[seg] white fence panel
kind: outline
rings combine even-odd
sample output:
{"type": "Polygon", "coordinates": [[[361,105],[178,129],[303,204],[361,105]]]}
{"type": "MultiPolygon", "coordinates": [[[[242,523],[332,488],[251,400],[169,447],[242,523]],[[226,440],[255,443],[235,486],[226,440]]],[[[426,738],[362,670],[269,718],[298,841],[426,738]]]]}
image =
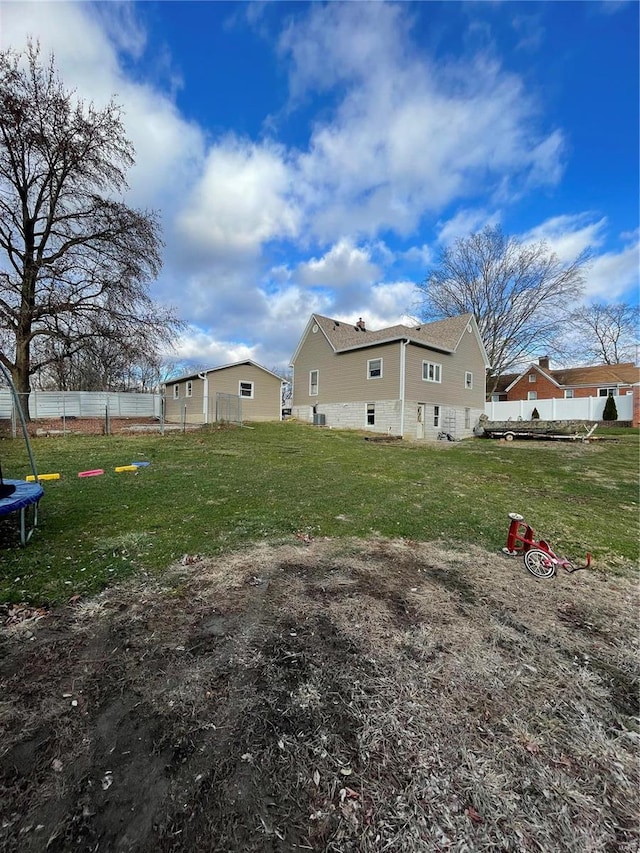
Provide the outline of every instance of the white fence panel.
{"type": "MultiPolygon", "coordinates": [[[[29,410],[33,420],[69,417],[104,417],[107,409],[110,417],[160,417],[162,410],[162,396],[155,394],[145,394],[122,392],[32,391],[29,396],[29,410]]],[[[13,403],[10,391],[3,388],[0,392],[0,419],[7,419],[11,417],[13,403]]]]}
{"type": "MultiPolygon", "coordinates": [[[[521,420],[530,420],[534,407],[538,412],[541,420],[578,420],[601,421],[606,400],[606,396],[569,399],[545,399],[517,401],[486,402],[485,407],[485,413],[491,421],[521,420]]],[[[615,397],[615,401],[619,420],[625,421],[632,420],[633,414],[633,396],[629,394],[615,397]]]]}

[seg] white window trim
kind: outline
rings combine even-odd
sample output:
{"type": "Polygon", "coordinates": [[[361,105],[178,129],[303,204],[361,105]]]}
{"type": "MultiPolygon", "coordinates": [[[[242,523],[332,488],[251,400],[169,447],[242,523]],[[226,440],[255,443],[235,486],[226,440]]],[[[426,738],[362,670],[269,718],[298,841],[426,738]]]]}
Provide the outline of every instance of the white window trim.
{"type": "Polygon", "coordinates": [[[376,413],[375,408],[375,402],[366,403],[365,411],[366,423],[367,426],[375,426],[375,417],[376,413]],[[369,419],[370,413],[373,419],[370,423],[369,419]]]}
{"type": "Polygon", "coordinates": [[[369,380],[373,379],[374,380],[383,378],[383,360],[382,356],[377,358],[369,359],[367,362],[367,379],[369,380]],[[379,376],[371,376],[371,366],[372,362],[380,362],[380,372],[379,376]]]}
{"type": "Polygon", "coordinates": [[[188,399],[192,397],[192,392],[193,388],[191,379],[190,380],[186,382],[186,390],[185,395],[188,399]]]}
{"type": "Polygon", "coordinates": [[[529,383],[533,383],[537,382],[537,377],[535,373],[530,373],[528,379],[529,383]]]}
{"type": "Polygon", "coordinates": [[[527,400],[530,401],[537,401],[538,397],[537,396],[537,392],[535,391],[529,391],[528,393],[527,400]]]}
{"type": "Polygon", "coordinates": [[[254,382],[246,380],[240,380],[238,386],[238,396],[242,399],[254,399],[254,382]],[[242,392],[242,385],[248,385],[251,387],[251,391],[250,395],[244,394],[242,392]]]}
{"type": "Polygon", "coordinates": [[[466,371],[465,374],[465,386],[464,386],[466,390],[473,390],[473,371],[466,371]]]}
{"type": "Polygon", "coordinates": [[[574,389],[565,389],[564,392],[564,398],[567,399],[573,399],[575,398],[575,394],[574,389]]]}
{"type": "Polygon", "coordinates": [[[319,392],[319,369],[314,369],[309,371],[309,396],[318,396],[319,392]],[[316,381],[315,386],[316,390],[314,392],[312,389],[312,376],[315,372],[316,376],[316,381]]]}
{"type": "Polygon", "coordinates": [[[438,383],[440,384],[442,380],[442,364],[423,360],[422,365],[422,377],[423,381],[438,383]],[[437,374],[437,378],[429,378],[425,376],[425,366],[431,366],[438,369],[434,369],[434,374],[437,374]]]}
{"type": "Polygon", "coordinates": [[[433,422],[434,428],[439,428],[440,424],[441,411],[440,410],[440,405],[433,405],[433,422]]]}
{"type": "Polygon", "coordinates": [[[173,399],[179,399],[179,392],[180,388],[179,384],[174,384],[173,387],[173,399]]]}
{"type": "Polygon", "coordinates": [[[610,386],[604,386],[598,388],[598,396],[601,397],[615,396],[619,396],[619,388],[610,386]]]}

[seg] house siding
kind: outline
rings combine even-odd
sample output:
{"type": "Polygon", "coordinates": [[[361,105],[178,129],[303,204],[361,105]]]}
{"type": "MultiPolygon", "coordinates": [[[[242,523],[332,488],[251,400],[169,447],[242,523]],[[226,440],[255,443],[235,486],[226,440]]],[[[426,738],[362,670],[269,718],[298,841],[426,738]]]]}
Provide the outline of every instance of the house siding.
{"type": "Polygon", "coordinates": [[[166,384],[165,405],[165,418],[168,422],[181,423],[185,419],[187,423],[200,424],[216,422],[216,393],[239,395],[239,382],[253,382],[253,399],[243,397],[241,401],[241,416],[243,421],[272,421],[281,419],[281,380],[257,366],[250,364],[239,364],[207,372],[208,384],[208,398],[205,405],[204,395],[205,381],[197,377],[189,377],[166,384]],[[192,397],[186,397],[186,389],[189,380],[192,384],[192,397]],[[174,398],[174,385],[179,386],[179,399],[174,398]]]}
{"type": "Polygon", "coordinates": [[[204,424],[203,398],[204,382],[195,376],[175,382],[167,383],[165,397],[165,421],[172,423],[183,423],[181,422],[200,424],[204,424]],[[187,381],[192,382],[192,397],[186,397],[187,381]],[[174,388],[177,384],[179,391],[179,399],[174,399],[174,388]]]}
{"type": "Polygon", "coordinates": [[[324,402],[347,403],[354,401],[370,402],[399,398],[399,380],[400,346],[398,342],[341,353],[334,352],[321,330],[314,334],[310,329],[294,366],[292,409],[319,406],[324,402]],[[376,358],[383,358],[383,377],[374,379],[367,379],[367,361],[376,358]],[[309,375],[311,370],[319,370],[318,395],[309,395],[309,375]]]}
{"type": "Polygon", "coordinates": [[[221,393],[239,395],[239,382],[253,382],[254,399],[242,398],[242,419],[248,421],[266,421],[281,420],[281,382],[278,378],[267,373],[255,365],[237,365],[209,373],[209,422],[215,418],[215,393],[221,393]]]}
{"type": "Polygon", "coordinates": [[[295,357],[293,383],[292,416],[311,423],[314,413],[324,415],[325,426],[399,435],[411,439],[436,439],[439,432],[451,432],[457,439],[472,435],[479,418],[484,413],[486,369],[483,354],[474,330],[463,332],[455,353],[445,353],[396,339],[388,343],[335,353],[320,327],[315,334],[309,327],[295,357]],[[427,382],[422,379],[422,361],[436,362],[442,366],[442,382],[427,382]],[[380,357],[383,361],[383,376],[378,379],[368,379],[367,362],[380,357]],[[318,395],[309,395],[309,373],[318,369],[318,395]],[[400,384],[400,371],[403,348],[405,352],[405,372],[404,409],[400,384]],[[375,421],[373,425],[367,423],[367,403],[375,403],[375,421]],[[433,426],[433,406],[440,406],[440,425],[433,426]],[[473,373],[473,388],[465,388],[466,371],[473,373]],[[418,425],[418,404],[425,405],[423,421],[418,425]]]}

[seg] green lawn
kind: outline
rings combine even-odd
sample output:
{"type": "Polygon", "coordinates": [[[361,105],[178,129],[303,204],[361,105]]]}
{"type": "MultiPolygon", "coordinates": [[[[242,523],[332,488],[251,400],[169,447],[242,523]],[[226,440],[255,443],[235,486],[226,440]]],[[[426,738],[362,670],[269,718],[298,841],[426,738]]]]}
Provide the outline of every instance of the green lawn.
{"type": "MultiPolygon", "coordinates": [[[[502,442],[476,439],[458,443],[418,444],[369,442],[356,433],[318,429],[292,422],[160,436],[43,438],[32,441],[39,473],[60,472],[61,480],[44,483],[40,525],[27,549],[17,546],[15,517],[0,524],[0,600],[58,603],[75,594],[86,594],[139,570],[158,572],[185,554],[214,554],[258,540],[288,541],[297,533],[331,537],[372,536],[478,544],[497,552],[505,543],[509,511],[518,511],[560,552],[579,560],[590,550],[597,566],[618,573],[633,572],[638,560],[638,435],[632,434],[594,443],[502,442]],[[114,467],[142,460],[152,463],[137,474],[114,472],[114,467]],[[77,478],[78,471],[105,468],[103,477],[77,478]]],[[[0,454],[5,477],[24,477],[29,471],[24,442],[7,439],[0,443],[0,454]]]]}

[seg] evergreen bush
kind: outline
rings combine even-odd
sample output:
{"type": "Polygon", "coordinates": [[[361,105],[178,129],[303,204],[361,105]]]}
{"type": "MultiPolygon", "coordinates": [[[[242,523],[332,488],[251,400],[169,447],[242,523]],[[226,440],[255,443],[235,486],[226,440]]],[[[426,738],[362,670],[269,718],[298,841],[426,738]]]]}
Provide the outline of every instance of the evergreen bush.
{"type": "Polygon", "coordinates": [[[604,409],[602,417],[603,421],[613,421],[617,420],[618,416],[617,409],[615,401],[614,396],[610,394],[607,398],[604,409]]]}

